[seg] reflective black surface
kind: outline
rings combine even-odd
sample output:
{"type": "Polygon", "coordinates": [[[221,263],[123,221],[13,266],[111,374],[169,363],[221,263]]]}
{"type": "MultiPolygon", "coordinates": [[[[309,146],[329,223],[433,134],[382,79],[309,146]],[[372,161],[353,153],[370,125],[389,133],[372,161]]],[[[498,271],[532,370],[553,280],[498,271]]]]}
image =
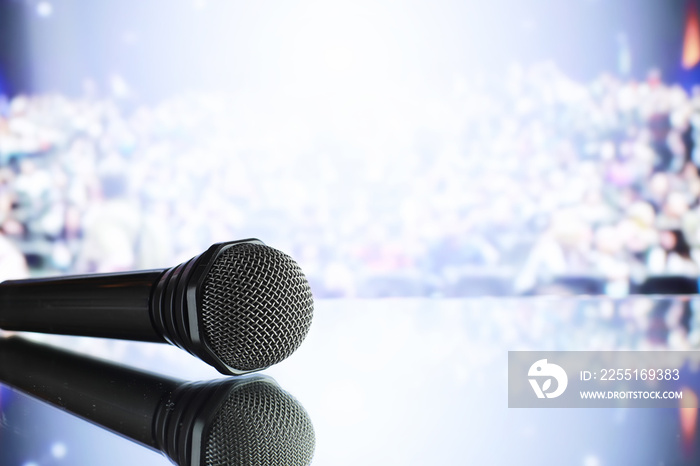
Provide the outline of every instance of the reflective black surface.
{"type": "Polygon", "coordinates": [[[182,382],[109,363],[14,337],[0,339],[0,379],[3,383],[152,449],[159,450],[180,466],[283,464],[307,466],[313,456],[315,439],[312,424],[302,406],[268,377],[256,376],[222,379],[206,382],[182,382]]]}
{"type": "MultiPolygon", "coordinates": [[[[309,336],[294,356],[264,372],[302,403],[313,424],[316,442],[312,464],[436,464],[619,465],[697,464],[700,459],[698,450],[697,409],[582,409],[508,409],[507,404],[507,351],[512,350],[604,350],[695,349],[700,341],[697,322],[700,317],[700,299],[629,298],[622,301],[594,299],[362,300],[319,301],[309,336]]],[[[1,414],[0,451],[5,465],[89,464],[170,464],[167,458],[18,392],[4,388],[0,395],[1,414]]],[[[54,337],[41,338],[162,374],[195,382],[217,375],[212,369],[178,350],[154,344],[54,337]]],[[[691,367],[682,376],[696,395],[700,390],[700,372],[691,367]]]]}

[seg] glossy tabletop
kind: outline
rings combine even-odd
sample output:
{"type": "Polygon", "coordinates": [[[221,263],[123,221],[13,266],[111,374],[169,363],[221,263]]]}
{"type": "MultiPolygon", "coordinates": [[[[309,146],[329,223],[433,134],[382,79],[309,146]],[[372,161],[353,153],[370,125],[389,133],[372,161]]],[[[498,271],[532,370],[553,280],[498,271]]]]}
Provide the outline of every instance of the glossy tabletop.
{"type": "MultiPolygon", "coordinates": [[[[301,405],[313,427],[313,465],[489,464],[560,465],[658,465],[697,464],[700,459],[697,428],[697,409],[666,408],[640,409],[516,409],[508,407],[508,350],[693,350],[699,346],[700,298],[629,298],[619,301],[595,298],[451,299],[318,300],[311,331],[299,350],[285,361],[261,372],[301,405]]],[[[115,434],[11,387],[6,381],[0,392],[0,464],[22,466],[172,464],[163,454],[115,434]]],[[[159,344],[58,336],[24,335],[48,344],[131,367],[162,377],[192,382],[224,378],[215,371],[177,348],[159,344]]],[[[104,403],[127,412],[140,393],[126,393],[137,384],[127,383],[104,403]]],[[[700,372],[688,374],[686,382],[695,393],[700,393],[700,372]]],[[[92,366],[84,364],[88,379],[92,366]]]]}

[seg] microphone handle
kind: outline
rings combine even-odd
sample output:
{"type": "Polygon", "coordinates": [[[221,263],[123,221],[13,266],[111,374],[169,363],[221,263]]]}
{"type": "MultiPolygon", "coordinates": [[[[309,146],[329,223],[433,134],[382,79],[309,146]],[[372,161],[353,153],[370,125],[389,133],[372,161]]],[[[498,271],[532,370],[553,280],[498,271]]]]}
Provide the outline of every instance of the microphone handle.
{"type": "Polygon", "coordinates": [[[0,339],[0,382],[74,414],[153,449],[160,450],[162,446],[154,429],[154,421],[162,410],[162,406],[166,406],[181,382],[71,353],[67,351],[49,347],[15,337],[0,339]]]}
{"type": "Polygon", "coordinates": [[[8,330],[87,336],[154,342],[167,342],[161,332],[157,332],[152,318],[151,301],[155,286],[167,269],[121,273],[99,274],[49,278],[5,281],[0,284],[0,328],[8,330]]]}

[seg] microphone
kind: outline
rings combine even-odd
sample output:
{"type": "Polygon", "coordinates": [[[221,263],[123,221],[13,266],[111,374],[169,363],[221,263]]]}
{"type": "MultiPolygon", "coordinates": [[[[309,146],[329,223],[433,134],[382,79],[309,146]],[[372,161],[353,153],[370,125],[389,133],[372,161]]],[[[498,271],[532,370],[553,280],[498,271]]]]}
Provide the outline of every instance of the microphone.
{"type": "Polygon", "coordinates": [[[239,375],[264,369],[285,359],[295,351],[308,333],[313,313],[313,300],[309,284],[299,266],[291,257],[255,239],[214,244],[202,254],[170,269],[5,281],[0,284],[0,329],[88,336],[168,343],[175,345],[198,357],[226,375],[239,375]]]}
{"type": "Polygon", "coordinates": [[[233,466],[275,464],[306,466],[310,464],[315,451],[315,434],[310,418],[299,402],[284,390],[269,376],[255,375],[202,382],[183,382],[28,341],[18,337],[0,338],[0,382],[91,422],[149,448],[163,453],[179,466],[233,466]]]}

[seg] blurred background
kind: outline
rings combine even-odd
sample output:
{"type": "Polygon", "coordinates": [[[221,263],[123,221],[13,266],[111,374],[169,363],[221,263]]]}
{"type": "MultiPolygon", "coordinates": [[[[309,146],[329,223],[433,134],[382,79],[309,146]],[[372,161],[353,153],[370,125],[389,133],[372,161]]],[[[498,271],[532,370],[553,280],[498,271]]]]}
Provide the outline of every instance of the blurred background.
{"type": "Polygon", "coordinates": [[[0,0],[0,279],[168,267],[199,253],[213,242],[254,237],[291,254],[303,267],[317,297],[456,296],[566,294],[695,293],[700,272],[700,154],[695,144],[700,131],[700,37],[699,2],[687,0],[437,1],[392,0],[339,2],[312,1],[134,0],[0,0]]]}
{"type": "MultiPolygon", "coordinates": [[[[316,298],[448,297],[605,294],[601,300],[320,300],[310,337],[290,362],[266,370],[305,404],[317,429],[320,462],[344,452],[347,464],[367,461],[367,451],[397,452],[386,464],[444,455],[447,464],[458,445],[466,457],[492,463],[522,461],[549,442],[567,453],[566,464],[697,464],[700,457],[697,409],[528,412],[506,409],[504,380],[506,350],[692,350],[700,347],[700,300],[619,299],[632,294],[697,293],[700,265],[700,0],[356,0],[352,1],[136,0],[0,0],[0,279],[171,267],[203,251],[214,242],[255,237],[294,256],[308,277],[316,298]],[[430,377],[416,377],[416,367],[430,367],[430,377]],[[514,448],[503,448],[502,438],[512,439],[514,448]]],[[[126,463],[102,451],[108,433],[82,433],[80,424],[61,412],[33,415],[37,403],[1,387],[0,452],[20,465],[126,463]],[[92,451],[93,456],[81,463],[70,456],[92,451]]],[[[126,342],[85,339],[71,348],[190,379],[212,377],[211,370],[175,348],[130,347],[126,342]]],[[[688,374],[697,394],[697,367],[688,374]]]]}

